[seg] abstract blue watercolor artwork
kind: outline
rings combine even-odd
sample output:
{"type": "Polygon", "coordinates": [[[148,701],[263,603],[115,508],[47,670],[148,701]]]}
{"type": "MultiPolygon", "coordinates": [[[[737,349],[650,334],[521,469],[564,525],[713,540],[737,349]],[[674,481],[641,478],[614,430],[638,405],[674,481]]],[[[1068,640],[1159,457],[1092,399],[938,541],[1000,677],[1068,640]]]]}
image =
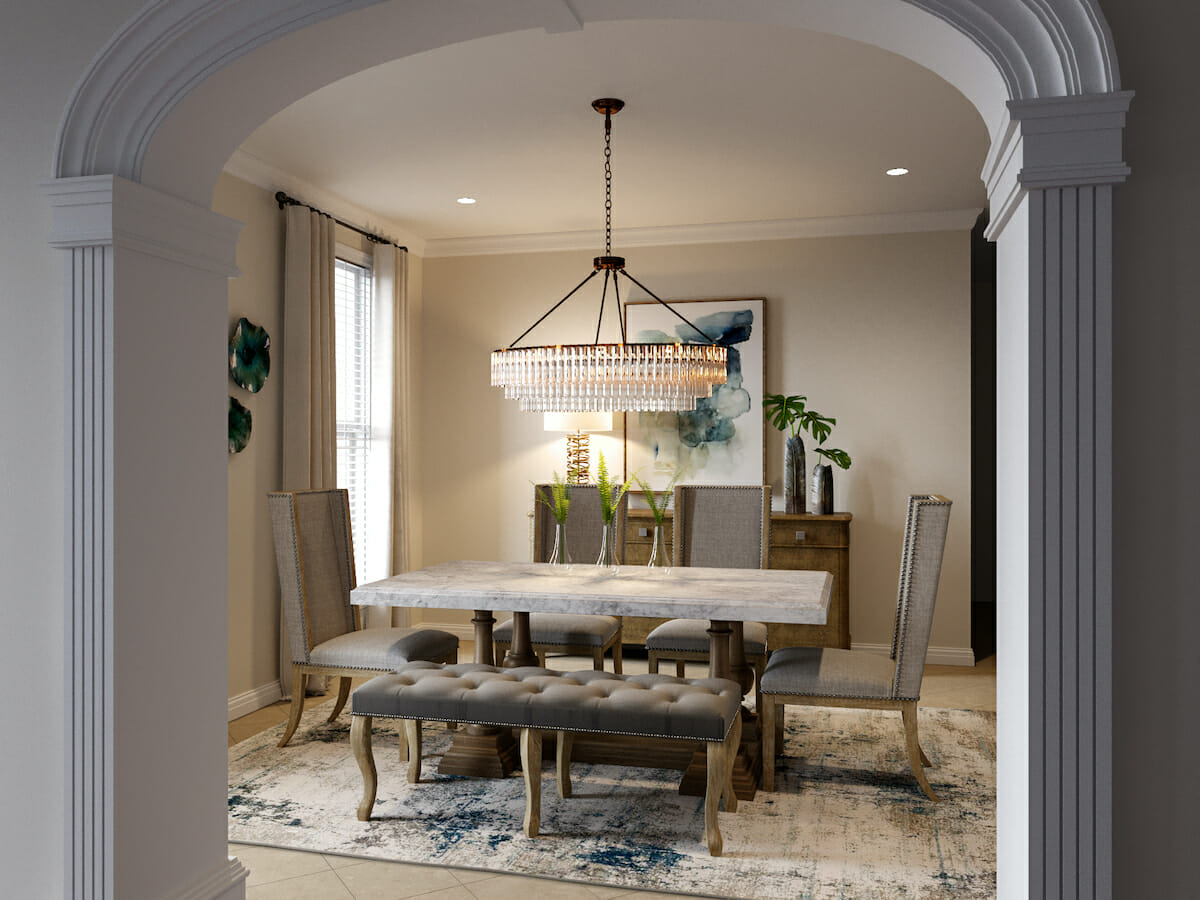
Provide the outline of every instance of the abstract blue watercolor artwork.
{"type": "Polygon", "coordinates": [[[625,305],[627,340],[646,343],[703,342],[705,336],[728,347],[727,382],[715,388],[712,397],[698,399],[695,411],[656,413],[630,413],[626,415],[626,474],[637,473],[654,489],[663,489],[677,473],[680,484],[761,484],[764,476],[764,423],[761,405],[764,371],[763,299],[683,301],[670,304],[696,327],[692,328],[657,302],[630,302],[625,305]]]}

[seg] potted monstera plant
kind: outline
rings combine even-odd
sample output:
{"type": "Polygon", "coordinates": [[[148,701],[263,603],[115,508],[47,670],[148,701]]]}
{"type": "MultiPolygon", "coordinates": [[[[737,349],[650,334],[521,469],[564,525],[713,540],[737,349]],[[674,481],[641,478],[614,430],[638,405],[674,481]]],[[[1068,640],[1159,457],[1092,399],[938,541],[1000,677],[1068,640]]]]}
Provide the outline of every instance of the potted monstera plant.
{"type": "Polygon", "coordinates": [[[785,511],[789,513],[806,513],[805,491],[806,483],[806,457],[801,432],[807,431],[818,444],[816,451],[825,462],[816,464],[813,470],[814,495],[810,498],[813,514],[824,514],[833,512],[831,462],[845,469],[851,465],[850,457],[842,450],[823,447],[837,421],[808,407],[808,398],[804,395],[765,394],[763,400],[764,413],[771,424],[785,434],[784,479],[785,511]]]}

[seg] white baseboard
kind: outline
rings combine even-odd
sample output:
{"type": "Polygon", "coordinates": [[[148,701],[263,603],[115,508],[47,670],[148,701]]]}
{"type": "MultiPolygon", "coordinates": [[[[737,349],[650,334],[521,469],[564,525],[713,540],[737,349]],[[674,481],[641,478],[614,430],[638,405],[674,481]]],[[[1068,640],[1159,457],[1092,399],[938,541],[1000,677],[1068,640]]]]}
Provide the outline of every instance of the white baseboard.
{"type": "MultiPolygon", "coordinates": [[[[930,664],[973,667],[976,662],[973,650],[968,647],[937,647],[929,646],[925,663],[930,664]]],[[[889,656],[891,651],[891,644],[879,644],[852,642],[851,650],[867,652],[883,656],[889,656]]]]}
{"type": "Polygon", "coordinates": [[[249,872],[236,857],[228,857],[226,862],[203,876],[186,889],[174,895],[174,900],[244,900],[246,893],[246,882],[249,872]]]}
{"type": "Polygon", "coordinates": [[[282,696],[279,681],[273,681],[238,695],[228,698],[228,721],[239,718],[278,701],[282,696]]]}

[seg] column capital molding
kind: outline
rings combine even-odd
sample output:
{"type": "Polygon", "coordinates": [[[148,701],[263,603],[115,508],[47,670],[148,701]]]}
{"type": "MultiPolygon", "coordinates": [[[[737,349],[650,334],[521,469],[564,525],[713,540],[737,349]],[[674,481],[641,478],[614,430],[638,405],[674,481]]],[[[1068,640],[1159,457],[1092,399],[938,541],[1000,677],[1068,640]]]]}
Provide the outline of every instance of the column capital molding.
{"type": "Polygon", "coordinates": [[[237,277],[236,245],[243,224],[181,199],[114,175],[101,175],[47,180],[39,183],[52,208],[52,227],[48,242],[59,249],[94,246],[107,246],[134,251],[227,277],[237,277]]]}
{"type": "Polygon", "coordinates": [[[1122,183],[1131,172],[1123,158],[1123,136],[1126,114],[1134,95],[1130,90],[1112,93],[1009,101],[1007,105],[1008,120],[991,147],[982,172],[991,207],[991,222],[985,234],[990,241],[996,239],[1027,192],[1031,190],[1122,183]]]}

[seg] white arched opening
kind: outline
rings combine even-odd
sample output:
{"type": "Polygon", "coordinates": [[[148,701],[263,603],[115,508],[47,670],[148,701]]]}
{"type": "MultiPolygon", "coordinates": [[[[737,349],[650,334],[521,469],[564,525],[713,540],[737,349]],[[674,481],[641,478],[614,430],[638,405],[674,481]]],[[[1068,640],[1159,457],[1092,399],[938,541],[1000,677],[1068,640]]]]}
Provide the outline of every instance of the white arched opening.
{"type": "Polygon", "coordinates": [[[980,110],[993,139],[984,174],[992,207],[991,236],[1000,240],[1001,357],[1013,379],[999,401],[1006,422],[1027,421],[1026,449],[998,474],[1009,490],[1000,507],[1000,553],[1009,561],[1001,595],[1001,891],[1007,896],[1043,896],[1071,882],[1107,895],[1111,760],[1107,664],[1111,601],[1110,326],[1111,189],[1127,174],[1120,155],[1125,108],[1110,37],[1093,0],[941,0],[822,0],[784,4],[760,0],[682,6],[669,0],[416,3],[169,0],[146,8],[117,34],[85,75],[65,112],[48,193],[55,210],[54,245],[71,251],[67,296],[71,346],[69,503],[67,779],[68,889],[82,896],[241,896],[243,876],[237,862],[225,862],[223,697],[219,684],[194,673],[223,667],[225,579],[224,458],[209,453],[203,435],[221,431],[222,379],[196,341],[161,342],[161,334],[223,334],[238,226],[208,211],[213,186],[228,156],[256,126],[280,108],[336,79],[390,59],[472,38],[529,28],[567,30],[608,19],[700,17],[808,28],[868,42],[909,57],[956,85],[980,110]],[[145,746],[161,701],[194,710],[155,746],[145,746]],[[181,633],[189,638],[170,648],[145,637],[181,633]],[[1095,752],[1060,759],[1071,742],[1095,752]],[[168,791],[175,797],[169,812],[158,801],[168,791]]]}

